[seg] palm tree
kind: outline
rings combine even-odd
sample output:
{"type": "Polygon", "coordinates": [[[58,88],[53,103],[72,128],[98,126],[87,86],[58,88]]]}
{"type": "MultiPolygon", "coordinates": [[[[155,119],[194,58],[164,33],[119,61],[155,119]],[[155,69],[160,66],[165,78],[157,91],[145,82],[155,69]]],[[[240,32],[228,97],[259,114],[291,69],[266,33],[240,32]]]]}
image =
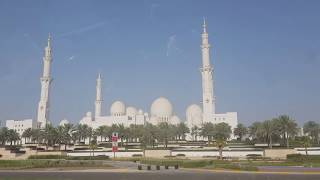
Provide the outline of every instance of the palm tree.
{"type": "Polygon", "coordinates": [[[258,129],[259,132],[265,137],[268,142],[270,148],[272,148],[272,146],[273,140],[272,142],[273,136],[274,136],[279,134],[278,127],[278,123],[276,119],[271,119],[273,120],[268,120],[264,121],[258,129]]]}
{"type": "Polygon", "coordinates": [[[308,155],[308,149],[307,148],[311,146],[311,140],[309,136],[301,136],[303,137],[299,137],[299,142],[305,149],[305,154],[308,155]]]}
{"type": "Polygon", "coordinates": [[[11,146],[13,145],[13,141],[15,145],[16,143],[16,141],[20,140],[20,136],[19,135],[15,130],[11,129],[9,130],[8,131],[8,135],[7,133],[8,137],[7,139],[10,143],[10,147],[11,146]]]}
{"type": "Polygon", "coordinates": [[[184,139],[185,141],[186,133],[187,133],[191,132],[190,131],[188,127],[187,127],[185,123],[182,122],[177,125],[177,126],[179,141],[181,136],[183,141],[184,139]]]}
{"type": "Polygon", "coordinates": [[[42,143],[43,139],[43,131],[40,131],[40,129],[32,129],[31,134],[31,140],[33,143],[36,142],[39,144],[42,143]]]}
{"type": "Polygon", "coordinates": [[[158,139],[164,143],[165,148],[169,147],[168,146],[168,142],[170,137],[172,137],[173,133],[172,129],[171,129],[169,124],[166,122],[162,122],[158,124],[158,139]]]}
{"type": "Polygon", "coordinates": [[[64,144],[64,148],[65,152],[67,149],[67,145],[71,143],[70,142],[72,138],[73,125],[71,124],[65,124],[61,126],[58,126],[58,132],[59,132],[58,136],[60,137],[59,140],[60,140],[59,144],[59,146],[61,142],[62,143],[64,144]]]}
{"type": "Polygon", "coordinates": [[[209,146],[211,139],[212,141],[212,138],[214,127],[213,123],[209,122],[208,122],[204,124],[203,124],[200,130],[200,131],[199,135],[203,137],[208,139],[208,144],[209,146]]]}
{"type": "Polygon", "coordinates": [[[50,124],[48,124],[43,131],[43,134],[46,145],[46,149],[48,149],[49,146],[54,146],[58,139],[58,133],[56,128],[55,128],[50,124]]]}
{"type": "Polygon", "coordinates": [[[242,141],[243,137],[248,134],[248,128],[242,124],[240,122],[235,129],[234,127],[234,135],[239,137],[239,140],[242,141]]]}
{"type": "Polygon", "coordinates": [[[313,142],[319,144],[320,127],[320,124],[313,121],[309,121],[304,124],[303,129],[304,133],[309,135],[312,138],[313,142]]]}
{"type": "Polygon", "coordinates": [[[298,126],[297,123],[288,116],[286,115],[282,115],[277,118],[279,131],[282,136],[283,140],[287,147],[288,149],[289,147],[289,137],[291,137],[297,134],[298,130],[298,126]]]}
{"type": "Polygon", "coordinates": [[[9,129],[6,127],[4,127],[0,129],[0,139],[1,145],[5,145],[5,144],[8,140],[8,133],[9,129]]]}
{"type": "Polygon", "coordinates": [[[249,134],[253,141],[254,140],[259,141],[263,141],[263,136],[261,132],[260,133],[260,129],[262,125],[262,123],[260,122],[255,122],[250,125],[252,126],[249,126],[249,134]]]}
{"type": "Polygon", "coordinates": [[[95,130],[95,134],[100,137],[100,142],[102,142],[103,137],[105,133],[105,130],[106,126],[100,126],[95,130]]]}
{"type": "Polygon", "coordinates": [[[197,137],[199,136],[199,131],[200,131],[199,127],[195,125],[195,127],[194,125],[191,129],[191,135],[193,139],[193,140],[197,141],[197,137]]]}
{"type": "Polygon", "coordinates": [[[27,137],[30,141],[30,139],[32,135],[32,130],[33,129],[29,128],[27,129],[22,133],[22,137],[26,138],[25,139],[25,143],[27,143],[27,137]]]}
{"type": "Polygon", "coordinates": [[[213,132],[213,137],[215,141],[215,143],[219,150],[219,156],[221,160],[222,158],[222,152],[227,140],[228,139],[229,139],[232,132],[231,128],[228,124],[223,122],[224,123],[219,123],[214,125],[213,132]]]}

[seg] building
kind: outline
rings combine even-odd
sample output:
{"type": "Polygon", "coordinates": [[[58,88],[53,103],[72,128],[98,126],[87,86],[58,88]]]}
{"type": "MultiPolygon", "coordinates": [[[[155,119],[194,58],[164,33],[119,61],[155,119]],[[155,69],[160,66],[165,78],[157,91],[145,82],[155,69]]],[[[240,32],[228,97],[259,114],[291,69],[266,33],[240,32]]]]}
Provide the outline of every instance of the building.
{"type": "MultiPolygon", "coordinates": [[[[41,95],[39,104],[38,109],[37,121],[33,121],[32,119],[16,120],[6,120],[6,122],[5,126],[9,129],[13,129],[15,130],[21,135],[25,129],[32,128],[45,128],[46,125],[49,121],[49,95],[50,87],[52,80],[50,73],[51,75],[52,50],[51,45],[51,36],[49,35],[48,39],[47,46],[45,49],[45,54],[43,58],[43,74],[41,78],[40,77],[41,87],[41,95]]],[[[0,122],[0,126],[1,128],[1,124],[0,122]]]]}
{"type": "Polygon", "coordinates": [[[187,124],[190,129],[195,126],[200,127],[205,123],[211,122],[211,123],[215,124],[224,122],[231,126],[232,131],[236,127],[238,123],[237,116],[237,112],[217,113],[215,109],[216,105],[215,103],[214,88],[214,68],[210,62],[210,47],[207,30],[207,25],[204,20],[203,26],[202,41],[201,47],[202,53],[202,66],[200,69],[202,77],[202,85],[203,95],[202,104],[202,108],[196,104],[191,105],[187,108],[186,113],[187,124]]]}
{"type": "MultiPolygon", "coordinates": [[[[87,112],[85,116],[80,120],[79,124],[85,124],[94,129],[98,128],[100,126],[111,126],[115,124],[120,125],[121,124],[128,128],[131,125],[143,125],[146,123],[151,123],[155,125],[161,122],[167,122],[171,124],[178,124],[180,121],[179,117],[173,114],[173,107],[171,103],[167,98],[161,97],[155,100],[151,105],[150,112],[151,110],[151,116],[147,113],[142,110],[132,106],[126,106],[124,102],[118,101],[113,102],[110,108],[110,113],[107,115],[102,115],[102,106],[103,102],[102,91],[102,77],[99,73],[96,83],[96,92],[95,109],[95,113],[87,112]]],[[[60,124],[63,122],[61,120],[60,124]]]]}
{"type": "MultiPolygon", "coordinates": [[[[125,103],[119,101],[115,101],[110,108],[110,115],[105,116],[101,116],[103,99],[102,96],[102,90],[101,86],[102,82],[101,74],[99,74],[97,80],[96,87],[96,91],[95,112],[93,117],[92,112],[87,112],[86,116],[81,119],[80,124],[86,124],[91,127],[94,128],[104,125],[110,126],[114,124],[122,124],[125,126],[130,126],[131,124],[142,125],[148,122],[155,125],[162,122],[167,122],[170,124],[179,124],[181,121],[179,117],[174,114],[173,107],[170,101],[163,97],[158,98],[151,104],[150,111],[150,116],[149,114],[130,106],[126,107],[125,103]]],[[[210,122],[214,124],[224,122],[231,126],[232,131],[238,124],[237,116],[237,112],[216,113],[215,108],[215,102],[213,76],[214,69],[210,62],[210,46],[208,38],[207,27],[206,23],[204,20],[203,29],[201,50],[202,48],[202,67],[200,68],[202,76],[203,97],[202,104],[202,109],[198,104],[193,104],[188,107],[186,111],[186,123],[190,129],[195,126],[200,127],[205,123],[210,122]]]]}
{"type": "Polygon", "coordinates": [[[49,113],[50,107],[49,100],[50,90],[50,86],[52,82],[51,73],[52,54],[51,41],[51,37],[49,33],[48,43],[46,48],[45,49],[45,55],[43,58],[43,63],[44,61],[43,68],[43,74],[41,78],[40,77],[41,85],[41,93],[37,114],[37,127],[42,129],[45,128],[46,124],[49,123],[49,113]]]}
{"type": "Polygon", "coordinates": [[[5,127],[6,127],[6,121],[4,121],[0,120],[0,128],[5,127]]]}
{"type": "Polygon", "coordinates": [[[26,119],[22,120],[7,120],[6,122],[6,126],[8,129],[12,129],[16,131],[21,136],[24,131],[29,128],[35,128],[34,125],[35,124],[32,119],[26,119]]]}

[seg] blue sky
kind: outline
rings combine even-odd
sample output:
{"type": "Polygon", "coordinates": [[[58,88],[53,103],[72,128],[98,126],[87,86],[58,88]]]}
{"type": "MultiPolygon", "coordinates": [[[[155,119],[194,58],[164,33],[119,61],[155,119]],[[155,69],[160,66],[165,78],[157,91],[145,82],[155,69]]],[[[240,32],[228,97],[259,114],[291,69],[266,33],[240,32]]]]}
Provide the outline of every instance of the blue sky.
{"type": "Polygon", "coordinates": [[[320,2],[315,0],[303,1],[299,0],[249,1],[226,0],[220,1],[206,0],[128,1],[71,1],[57,0],[53,1],[39,0],[28,1],[0,0],[0,120],[13,119],[35,118],[40,94],[40,76],[42,72],[42,61],[48,33],[52,33],[54,60],[52,66],[53,81],[51,95],[51,119],[55,124],[64,117],[75,123],[88,111],[94,111],[95,83],[98,71],[104,76],[104,97],[103,114],[109,114],[110,104],[116,99],[149,112],[152,101],[158,97],[165,96],[173,103],[175,112],[184,120],[186,107],[193,103],[200,103],[202,94],[199,68],[201,64],[200,40],[202,18],[206,17],[208,24],[209,40],[212,45],[211,60],[215,68],[215,81],[218,112],[238,111],[239,121],[246,124],[271,118],[286,113],[300,123],[311,120],[319,121],[318,111],[320,106],[320,52],[320,10],[320,2]]]}

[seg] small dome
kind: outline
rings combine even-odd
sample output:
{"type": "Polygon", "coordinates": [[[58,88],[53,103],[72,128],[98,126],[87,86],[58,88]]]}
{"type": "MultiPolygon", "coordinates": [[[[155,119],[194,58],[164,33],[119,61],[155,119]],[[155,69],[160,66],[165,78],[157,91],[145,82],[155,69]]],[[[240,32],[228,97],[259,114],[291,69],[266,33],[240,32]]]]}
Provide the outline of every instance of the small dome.
{"type": "Polygon", "coordinates": [[[87,112],[86,115],[88,117],[92,117],[92,113],[91,112],[87,112]]]}
{"type": "Polygon", "coordinates": [[[173,109],[172,105],[169,100],[163,97],[160,97],[153,102],[151,106],[151,114],[152,116],[161,117],[171,117],[172,115],[173,109]]]}
{"type": "Polygon", "coordinates": [[[137,115],[138,112],[136,108],[134,107],[127,107],[126,110],[126,115],[130,116],[134,116],[137,115]]]}
{"type": "Polygon", "coordinates": [[[69,121],[66,119],[62,119],[64,120],[61,120],[59,124],[60,126],[64,126],[65,124],[69,124],[69,121]]]}
{"type": "Polygon", "coordinates": [[[189,106],[186,111],[186,117],[187,121],[190,126],[196,125],[199,126],[201,124],[202,120],[202,110],[200,106],[196,104],[193,104],[189,106]]]}
{"type": "Polygon", "coordinates": [[[110,109],[110,112],[112,116],[118,116],[125,115],[126,111],[125,104],[123,102],[119,101],[115,101],[112,105],[110,109]]]}
{"type": "Polygon", "coordinates": [[[144,113],[142,109],[139,109],[138,112],[139,115],[143,115],[143,113],[144,113]]]}
{"type": "Polygon", "coordinates": [[[175,115],[173,116],[172,116],[170,120],[170,124],[176,125],[180,123],[181,121],[179,117],[175,115]]]}

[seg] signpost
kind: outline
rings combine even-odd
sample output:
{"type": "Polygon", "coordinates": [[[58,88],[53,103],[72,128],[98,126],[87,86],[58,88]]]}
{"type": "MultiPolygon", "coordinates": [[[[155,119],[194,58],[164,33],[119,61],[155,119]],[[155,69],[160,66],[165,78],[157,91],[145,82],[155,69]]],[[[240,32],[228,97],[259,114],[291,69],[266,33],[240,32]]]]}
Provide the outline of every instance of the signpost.
{"type": "Polygon", "coordinates": [[[112,135],[112,151],[114,154],[114,159],[115,157],[115,152],[119,151],[118,150],[118,133],[117,132],[113,132],[112,135]]]}

